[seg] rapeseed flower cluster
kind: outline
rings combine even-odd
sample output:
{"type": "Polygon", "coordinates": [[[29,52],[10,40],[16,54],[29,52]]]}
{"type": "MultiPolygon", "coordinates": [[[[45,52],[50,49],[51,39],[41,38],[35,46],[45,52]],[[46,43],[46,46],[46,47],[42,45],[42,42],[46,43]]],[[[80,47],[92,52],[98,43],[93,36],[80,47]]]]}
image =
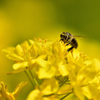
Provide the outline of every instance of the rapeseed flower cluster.
{"type": "MultiPolygon", "coordinates": [[[[100,61],[97,59],[90,60],[88,56],[83,53],[81,53],[76,49],[74,49],[68,52],[67,49],[71,46],[64,46],[66,45],[62,42],[57,41],[55,42],[48,41],[44,39],[36,39],[32,40],[26,41],[21,44],[19,44],[15,47],[11,47],[3,50],[3,51],[7,58],[14,61],[16,63],[11,67],[13,67],[13,71],[6,73],[8,74],[12,74],[22,72],[24,71],[28,77],[33,86],[33,91],[30,92],[27,98],[27,100],[100,100],[100,61]]],[[[4,90],[0,89],[0,96],[2,96],[5,98],[5,97],[2,93],[2,91],[4,90]]],[[[7,100],[15,100],[13,99],[5,99],[7,100]]]]}

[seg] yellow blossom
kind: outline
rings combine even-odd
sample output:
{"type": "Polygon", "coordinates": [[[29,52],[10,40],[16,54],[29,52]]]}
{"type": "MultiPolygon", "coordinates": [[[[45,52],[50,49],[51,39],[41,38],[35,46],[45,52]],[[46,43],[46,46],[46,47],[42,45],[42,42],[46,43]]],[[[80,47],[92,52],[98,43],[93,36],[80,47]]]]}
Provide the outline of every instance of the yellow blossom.
{"type": "MultiPolygon", "coordinates": [[[[30,40],[18,45],[14,48],[14,47],[6,49],[3,50],[3,51],[8,59],[15,61],[15,64],[13,64],[13,68],[14,70],[9,74],[13,73],[17,73],[22,71],[26,71],[26,69],[28,69],[32,77],[32,81],[30,77],[31,82],[34,80],[36,82],[37,86],[38,87],[34,86],[34,90],[30,93],[27,99],[28,100],[86,100],[91,99],[95,100],[99,100],[100,99],[96,99],[99,97],[100,85],[100,61],[97,59],[90,60],[88,56],[84,53],[79,52],[78,50],[74,48],[70,51],[69,52],[67,51],[70,46],[71,45],[65,46],[67,44],[62,43],[58,41],[54,42],[52,42],[45,40],[40,39],[36,39],[34,40],[30,40]],[[38,80],[42,82],[38,84],[32,74],[31,70],[33,70],[34,68],[34,72],[33,72],[38,80]]],[[[28,74],[27,75],[29,78],[28,74]]]]}
{"type": "MultiPolygon", "coordinates": [[[[11,47],[3,50],[3,51],[8,59],[15,61],[15,64],[13,66],[14,71],[13,71],[7,74],[10,74],[20,72],[25,70],[28,69],[30,70],[36,66],[37,66],[38,60],[39,60],[38,57],[40,58],[39,56],[42,55],[43,55],[47,54],[45,53],[47,49],[45,49],[47,44],[43,42],[44,43],[37,41],[39,42],[32,41],[34,40],[29,40],[30,44],[26,41],[21,44],[19,44],[15,47],[11,47]]],[[[42,58],[42,56],[41,57],[41,59],[44,59],[46,58],[42,58]]]]}
{"type": "Polygon", "coordinates": [[[41,85],[40,90],[38,89],[36,89],[31,92],[30,93],[27,98],[27,100],[60,100],[56,98],[57,97],[51,94],[58,92],[57,91],[59,86],[57,80],[54,78],[50,79],[48,79],[44,80],[44,81],[41,85]]]}
{"type": "Polygon", "coordinates": [[[14,92],[10,93],[7,88],[7,86],[5,86],[3,82],[0,82],[0,100],[15,100],[17,97],[20,91],[27,83],[28,82],[22,82],[19,84],[18,85],[15,89],[14,92]]]}

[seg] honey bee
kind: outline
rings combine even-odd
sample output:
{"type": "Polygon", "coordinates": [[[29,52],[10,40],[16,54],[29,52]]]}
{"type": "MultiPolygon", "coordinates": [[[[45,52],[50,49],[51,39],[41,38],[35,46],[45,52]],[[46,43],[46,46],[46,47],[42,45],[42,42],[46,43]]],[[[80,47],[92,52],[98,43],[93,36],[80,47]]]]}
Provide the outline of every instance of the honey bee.
{"type": "Polygon", "coordinates": [[[66,51],[69,51],[73,49],[73,48],[77,48],[78,46],[78,44],[75,38],[76,37],[82,37],[80,36],[75,36],[68,32],[64,32],[60,34],[60,38],[62,38],[59,40],[64,42],[65,45],[66,43],[66,46],[70,44],[72,47],[71,47],[66,51]]]}

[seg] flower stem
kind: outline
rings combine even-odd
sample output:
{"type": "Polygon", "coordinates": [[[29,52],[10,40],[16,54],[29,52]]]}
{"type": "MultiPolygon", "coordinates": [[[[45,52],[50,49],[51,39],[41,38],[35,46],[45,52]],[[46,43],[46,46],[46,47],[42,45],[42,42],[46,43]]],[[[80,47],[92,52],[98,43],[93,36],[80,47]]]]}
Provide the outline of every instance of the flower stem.
{"type": "Polygon", "coordinates": [[[68,81],[68,78],[66,79],[61,83],[59,87],[60,87],[68,81]]]}
{"type": "Polygon", "coordinates": [[[62,100],[72,93],[72,92],[69,93],[65,95],[65,96],[60,99],[61,100],[62,100]]]}
{"type": "Polygon", "coordinates": [[[35,89],[35,84],[33,83],[31,78],[27,72],[28,71],[24,71],[31,83],[34,89],[35,89]]]}
{"type": "Polygon", "coordinates": [[[30,74],[32,77],[35,83],[38,87],[39,89],[39,84],[35,78],[34,77],[31,71],[32,70],[29,70],[30,74]]]}

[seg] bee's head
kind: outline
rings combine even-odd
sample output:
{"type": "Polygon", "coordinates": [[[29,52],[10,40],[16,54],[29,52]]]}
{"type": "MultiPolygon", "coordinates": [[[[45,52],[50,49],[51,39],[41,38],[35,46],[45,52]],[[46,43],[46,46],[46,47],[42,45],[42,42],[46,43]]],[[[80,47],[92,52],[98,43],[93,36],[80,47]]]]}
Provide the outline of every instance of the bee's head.
{"type": "Polygon", "coordinates": [[[64,42],[64,43],[68,42],[69,38],[70,40],[70,35],[72,35],[68,32],[63,32],[60,34],[60,38],[62,39],[59,40],[64,42]]]}

